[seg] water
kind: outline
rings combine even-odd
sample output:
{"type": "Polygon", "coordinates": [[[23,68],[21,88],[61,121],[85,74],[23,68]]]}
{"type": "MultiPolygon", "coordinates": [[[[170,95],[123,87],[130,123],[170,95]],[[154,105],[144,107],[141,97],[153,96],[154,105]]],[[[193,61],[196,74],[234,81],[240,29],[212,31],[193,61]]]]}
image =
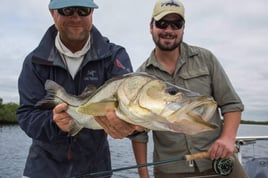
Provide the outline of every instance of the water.
{"type": "MultiPolygon", "coordinates": [[[[22,177],[22,173],[28,152],[29,145],[31,144],[31,140],[16,124],[15,126],[0,126],[0,178],[18,178],[22,177]]],[[[117,168],[135,165],[135,161],[130,142],[128,139],[116,140],[109,138],[111,149],[112,162],[113,168],[117,168]]],[[[264,155],[268,155],[267,145],[268,141],[258,141],[254,146],[250,145],[242,146],[241,149],[244,154],[245,151],[244,157],[248,159],[252,157],[252,156],[259,157],[264,155]]],[[[256,125],[241,125],[239,129],[238,136],[259,136],[268,135],[268,126],[256,125]]],[[[115,172],[113,177],[118,178],[137,178],[136,169],[132,169],[124,171],[115,172]]],[[[152,153],[153,147],[150,139],[148,150],[149,154],[148,162],[152,162],[152,153]]],[[[149,167],[150,172],[152,172],[152,167],[149,167]]]]}

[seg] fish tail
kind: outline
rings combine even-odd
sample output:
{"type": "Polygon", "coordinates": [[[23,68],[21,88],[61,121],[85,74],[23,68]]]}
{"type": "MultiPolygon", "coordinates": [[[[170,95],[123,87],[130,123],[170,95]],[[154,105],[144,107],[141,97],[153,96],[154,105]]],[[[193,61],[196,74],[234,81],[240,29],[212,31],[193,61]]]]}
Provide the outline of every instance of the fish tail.
{"type": "Polygon", "coordinates": [[[35,106],[36,108],[43,109],[53,109],[57,104],[58,103],[54,101],[54,99],[53,95],[49,95],[52,93],[50,93],[46,95],[45,98],[44,98],[36,103],[35,106]]]}
{"type": "Polygon", "coordinates": [[[35,104],[35,107],[41,109],[53,109],[56,105],[64,102],[65,101],[61,98],[62,97],[56,96],[60,94],[58,93],[63,93],[62,96],[65,92],[66,93],[64,89],[65,88],[63,88],[55,82],[51,80],[47,80],[45,84],[45,88],[47,92],[46,96],[35,104]]]}

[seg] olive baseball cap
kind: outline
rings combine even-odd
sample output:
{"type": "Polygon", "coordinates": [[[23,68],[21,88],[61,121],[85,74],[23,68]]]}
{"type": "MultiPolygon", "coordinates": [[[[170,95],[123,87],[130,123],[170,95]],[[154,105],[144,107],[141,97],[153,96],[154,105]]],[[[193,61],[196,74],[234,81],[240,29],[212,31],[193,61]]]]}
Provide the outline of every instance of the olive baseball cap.
{"type": "Polygon", "coordinates": [[[157,21],[161,19],[165,16],[169,14],[170,14],[174,13],[180,15],[184,20],[184,6],[181,1],[177,0],[157,0],[154,7],[153,11],[152,18],[157,21]]]}
{"type": "Polygon", "coordinates": [[[76,6],[81,7],[98,8],[98,6],[92,1],[94,0],[50,0],[49,7],[48,5],[49,9],[58,9],[68,7],[74,7],[76,6]]]}

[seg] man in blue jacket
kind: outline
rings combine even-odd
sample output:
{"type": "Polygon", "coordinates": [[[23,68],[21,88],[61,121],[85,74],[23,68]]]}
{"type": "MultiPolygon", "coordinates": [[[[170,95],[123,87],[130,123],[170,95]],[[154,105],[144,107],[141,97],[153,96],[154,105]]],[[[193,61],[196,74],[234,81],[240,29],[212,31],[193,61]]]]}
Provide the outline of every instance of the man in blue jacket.
{"type": "MultiPolygon", "coordinates": [[[[123,47],[110,43],[108,39],[103,37],[92,23],[92,17],[94,9],[99,7],[91,0],[51,0],[49,4],[50,12],[54,20],[54,25],[49,28],[37,48],[32,51],[26,58],[18,81],[20,100],[20,106],[17,112],[17,116],[20,126],[33,141],[30,148],[23,176],[34,178],[59,178],[87,174],[93,172],[102,171],[111,169],[110,153],[107,138],[107,134],[102,130],[83,129],[74,137],[68,135],[72,119],[65,111],[68,107],[66,103],[58,105],[52,110],[39,110],[33,106],[46,95],[44,84],[47,79],[53,80],[63,86],[67,92],[75,95],[79,95],[87,85],[92,84],[98,87],[110,78],[132,72],[132,68],[128,54],[123,47]]],[[[126,136],[133,132],[136,127],[119,120],[114,113],[109,113],[105,119],[109,121],[113,132],[106,130],[113,138],[121,138],[126,136]],[[124,128],[119,130],[115,128],[124,128]]]]}

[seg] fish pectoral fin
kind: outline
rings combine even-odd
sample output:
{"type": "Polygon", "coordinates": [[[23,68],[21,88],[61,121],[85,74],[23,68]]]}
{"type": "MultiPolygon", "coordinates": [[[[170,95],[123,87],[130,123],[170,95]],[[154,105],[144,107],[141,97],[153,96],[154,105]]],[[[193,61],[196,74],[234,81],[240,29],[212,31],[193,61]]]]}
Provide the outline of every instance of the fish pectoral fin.
{"type": "Polygon", "coordinates": [[[95,102],[89,103],[82,105],[81,106],[77,108],[77,112],[89,115],[96,116],[104,116],[107,110],[109,109],[113,109],[117,108],[117,104],[118,105],[116,101],[101,101],[99,102],[95,102]]]}

